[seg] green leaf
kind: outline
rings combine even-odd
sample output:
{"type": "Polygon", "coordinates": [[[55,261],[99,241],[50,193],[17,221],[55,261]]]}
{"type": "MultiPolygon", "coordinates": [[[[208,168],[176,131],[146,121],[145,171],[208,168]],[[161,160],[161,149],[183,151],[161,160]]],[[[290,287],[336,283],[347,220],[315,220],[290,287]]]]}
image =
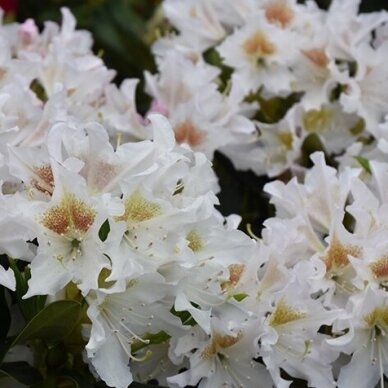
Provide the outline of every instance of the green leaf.
{"type": "Polygon", "coordinates": [[[141,17],[137,15],[135,11],[123,0],[114,2],[114,6],[110,7],[111,13],[118,26],[125,32],[128,36],[135,35],[140,39],[145,33],[145,24],[141,17]]]}
{"type": "Polygon", "coordinates": [[[6,299],[6,291],[5,287],[0,287],[0,309],[1,313],[0,326],[0,342],[4,341],[8,333],[10,326],[11,322],[11,318],[8,306],[6,299]]]}
{"type": "Polygon", "coordinates": [[[9,337],[0,342],[0,367],[2,363],[4,358],[8,352],[13,343],[13,342],[16,337],[9,337]]]}
{"type": "Polygon", "coordinates": [[[0,372],[0,377],[11,377],[20,383],[30,386],[39,382],[42,380],[42,376],[39,371],[30,365],[26,362],[9,362],[7,363],[3,363],[0,372]]]}
{"type": "Polygon", "coordinates": [[[183,325],[195,326],[197,324],[193,317],[192,316],[188,311],[176,311],[174,307],[172,307],[170,311],[171,313],[180,319],[183,325]]]}
{"type": "Polygon", "coordinates": [[[239,293],[234,295],[233,294],[233,298],[237,301],[240,302],[245,299],[248,295],[249,294],[243,293],[239,293]]]}
{"type": "Polygon", "coordinates": [[[110,231],[110,225],[108,220],[105,220],[105,221],[100,228],[99,232],[99,236],[100,240],[104,242],[107,238],[110,231]]]}
{"type": "Polygon", "coordinates": [[[281,120],[285,116],[288,111],[295,103],[299,102],[303,94],[301,93],[292,93],[286,97],[277,97],[277,96],[267,99],[262,96],[261,90],[256,91],[258,92],[253,92],[244,99],[248,102],[259,102],[259,109],[255,114],[254,118],[261,122],[270,123],[275,123],[281,120]]]}
{"type": "Polygon", "coordinates": [[[251,171],[238,171],[227,157],[216,150],[213,161],[213,168],[218,178],[221,190],[217,195],[220,203],[217,209],[225,216],[232,214],[239,214],[242,218],[239,229],[246,232],[247,224],[251,224],[251,228],[255,235],[260,236],[264,220],[275,215],[275,209],[273,205],[269,203],[269,198],[263,191],[263,186],[268,182],[268,178],[264,176],[259,177],[251,171]]]}
{"type": "Polygon", "coordinates": [[[155,388],[155,385],[145,384],[134,382],[128,387],[131,388],[155,388]]]}
{"type": "Polygon", "coordinates": [[[33,339],[40,339],[50,343],[54,343],[61,340],[71,333],[78,321],[81,310],[81,306],[78,302],[67,300],[52,302],[42,310],[31,320],[17,337],[12,345],[20,344],[33,339]]]}
{"type": "Polygon", "coordinates": [[[58,388],[58,380],[57,376],[48,376],[48,377],[43,380],[45,381],[41,381],[37,384],[31,386],[31,388],[58,388]]]}
{"type": "Polygon", "coordinates": [[[361,156],[354,156],[353,158],[359,163],[362,168],[370,174],[372,174],[372,172],[370,166],[369,160],[361,156]]]}
{"type": "Polygon", "coordinates": [[[148,342],[146,343],[141,341],[137,341],[132,344],[130,349],[134,352],[138,351],[149,344],[160,344],[165,342],[170,339],[170,335],[163,331],[159,332],[154,334],[150,333],[146,333],[142,338],[144,340],[148,342]]]}
{"type": "Polygon", "coordinates": [[[315,133],[310,133],[304,140],[301,148],[302,152],[302,157],[300,163],[300,164],[308,167],[312,165],[312,163],[310,159],[310,155],[315,152],[318,151],[322,151],[326,154],[324,147],[321,140],[317,134],[315,133]]]}
{"type": "Polygon", "coordinates": [[[349,129],[349,131],[352,135],[357,136],[361,134],[365,129],[366,126],[365,121],[364,119],[359,119],[355,125],[349,129]]]}
{"type": "Polygon", "coordinates": [[[220,79],[222,81],[219,87],[220,92],[224,92],[226,89],[229,81],[230,83],[231,76],[233,72],[233,68],[230,67],[224,64],[220,55],[216,49],[215,48],[211,48],[204,52],[203,56],[205,61],[211,65],[216,66],[221,70],[220,79]]]}
{"type": "Polygon", "coordinates": [[[27,292],[28,288],[27,281],[21,272],[16,263],[12,258],[9,258],[9,263],[15,275],[16,283],[16,296],[18,303],[22,300],[22,296],[27,292]]]}
{"type": "Polygon", "coordinates": [[[27,299],[23,299],[23,295],[27,292],[28,288],[28,281],[31,276],[29,268],[25,267],[22,273],[15,261],[11,258],[9,258],[9,262],[10,266],[14,272],[16,281],[16,300],[20,310],[26,322],[30,321],[37,313],[43,309],[46,302],[47,296],[35,296],[27,299]]]}
{"type": "Polygon", "coordinates": [[[88,381],[85,377],[78,373],[72,370],[66,370],[63,370],[60,376],[63,379],[65,379],[72,382],[76,388],[94,388],[94,385],[88,381]]]}

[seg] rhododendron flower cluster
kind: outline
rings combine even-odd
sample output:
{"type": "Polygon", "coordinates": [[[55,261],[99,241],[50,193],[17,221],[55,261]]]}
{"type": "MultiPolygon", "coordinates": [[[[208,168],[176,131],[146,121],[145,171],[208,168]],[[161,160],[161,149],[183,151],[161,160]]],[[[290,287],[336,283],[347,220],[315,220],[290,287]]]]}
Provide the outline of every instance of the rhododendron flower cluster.
{"type": "Polygon", "coordinates": [[[295,0],[188,1],[176,0],[164,0],[164,11],[174,30],[157,41],[153,48],[159,67],[159,75],[146,78],[149,91],[172,122],[177,140],[189,143],[194,149],[204,151],[210,158],[215,149],[220,149],[230,157],[238,168],[251,169],[259,174],[278,175],[289,169],[299,171],[303,144],[314,138],[329,155],[338,156],[348,148],[351,156],[385,152],[385,123],[387,111],[387,77],[385,69],[387,13],[358,14],[359,0],[334,0],[328,11],[320,9],[312,0],[301,4],[295,0]],[[222,135],[215,138],[214,133],[220,121],[219,114],[226,111],[222,116],[222,135]],[[243,117],[252,119],[250,125],[243,121],[243,117]],[[211,103],[207,100],[212,93],[211,103]]]}
{"type": "Polygon", "coordinates": [[[47,22],[41,32],[32,20],[0,25],[0,286],[0,307],[11,308],[11,327],[1,339],[0,376],[10,376],[16,360],[36,368],[42,380],[50,377],[51,353],[60,341],[70,340],[62,374],[78,379],[78,362],[88,365],[88,380],[102,380],[107,386],[125,388],[135,381],[173,387],[289,387],[294,379],[304,379],[310,387],[374,387],[388,375],[388,165],[387,154],[388,74],[385,68],[388,13],[359,14],[357,0],[334,1],[327,12],[310,2],[300,4],[293,0],[164,0],[164,12],[174,32],[168,32],[152,45],[159,73],[145,72],[146,89],[153,99],[146,114],[138,114],[135,102],[136,79],[125,79],[118,88],[113,82],[114,74],[93,51],[90,33],[75,28],[75,19],[68,9],[62,8],[62,24],[47,22]],[[240,215],[224,216],[217,210],[219,185],[210,161],[216,149],[228,155],[237,167],[280,178],[267,183],[264,188],[276,213],[265,221],[260,236],[239,230],[240,215]],[[306,143],[319,143],[316,151],[306,155],[306,143]],[[80,348],[70,341],[79,336],[80,348]]]}

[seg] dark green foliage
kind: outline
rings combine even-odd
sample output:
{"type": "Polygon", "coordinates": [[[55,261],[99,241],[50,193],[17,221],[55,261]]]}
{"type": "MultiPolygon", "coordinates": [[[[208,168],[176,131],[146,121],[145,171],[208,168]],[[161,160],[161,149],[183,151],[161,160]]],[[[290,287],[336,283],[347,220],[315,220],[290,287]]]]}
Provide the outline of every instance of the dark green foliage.
{"type": "Polygon", "coordinates": [[[236,170],[233,165],[223,154],[216,152],[213,162],[213,167],[218,177],[221,190],[218,196],[220,203],[219,209],[223,215],[238,214],[242,217],[242,222],[239,228],[246,232],[248,223],[250,224],[254,233],[259,236],[261,230],[263,221],[274,214],[273,207],[269,203],[269,198],[263,191],[263,186],[268,182],[268,178],[256,176],[252,171],[246,171],[244,172],[236,170]]]}
{"type": "Polygon", "coordinates": [[[42,376],[39,371],[35,368],[31,366],[26,362],[8,362],[1,365],[0,373],[0,377],[11,377],[18,382],[30,386],[38,383],[42,380],[42,376]]]}
{"type": "Polygon", "coordinates": [[[23,299],[24,294],[28,291],[28,281],[30,277],[30,271],[26,264],[20,261],[17,262],[10,258],[9,261],[10,266],[14,272],[16,281],[16,290],[15,295],[16,301],[24,318],[26,322],[30,321],[44,306],[46,301],[46,296],[35,296],[27,299],[23,299]]]}

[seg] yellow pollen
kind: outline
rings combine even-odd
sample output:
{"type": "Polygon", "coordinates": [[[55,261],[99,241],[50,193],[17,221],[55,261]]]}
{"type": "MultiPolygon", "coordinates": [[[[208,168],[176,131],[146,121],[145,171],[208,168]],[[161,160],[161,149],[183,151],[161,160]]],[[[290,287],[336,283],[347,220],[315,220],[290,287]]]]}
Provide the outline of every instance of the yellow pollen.
{"type": "Polygon", "coordinates": [[[284,145],[287,150],[291,150],[292,148],[293,136],[291,132],[281,132],[277,135],[282,145],[284,145]]]}
{"type": "Polygon", "coordinates": [[[329,63],[329,59],[326,54],[324,48],[318,48],[314,49],[306,50],[301,50],[302,54],[308,59],[315,65],[322,68],[326,68],[329,63]]]}
{"type": "Polygon", "coordinates": [[[303,124],[306,131],[310,133],[318,133],[323,132],[329,128],[333,117],[332,111],[328,107],[323,107],[319,110],[311,110],[307,112],[303,116],[303,124]]]}
{"type": "Polygon", "coordinates": [[[209,345],[207,345],[203,351],[202,350],[201,357],[202,359],[207,360],[211,359],[216,353],[216,347],[212,341],[209,345]]]}
{"type": "Polygon", "coordinates": [[[78,199],[72,194],[66,193],[60,203],[47,210],[41,217],[40,221],[46,228],[60,235],[70,232],[86,233],[94,221],[96,212],[92,208],[83,201],[78,199]]]}
{"type": "Polygon", "coordinates": [[[360,248],[356,246],[350,245],[345,246],[339,241],[335,235],[331,240],[329,248],[324,258],[324,263],[325,261],[327,271],[333,271],[343,268],[349,264],[348,256],[350,255],[356,257],[360,256],[361,252],[360,248]]]}
{"type": "Polygon", "coordinates": [[[271,318],[268,325],[274,326],[278,326],[294,321],[301,319],[307,316],[307,314],[298,310],[294,309],[290,306],[282,299],[276,304],[275,311],[271,314],[271,318]]]}
{"type": "Polygon", "coordinates": [[[161,207],[156,203],[149,201],[142,196],[139,191],[135,191],[131,196],[127,198],[124,205],[125,207],[125,211],[123,215],[117,218],[119,220],[123,220],[129,222],[140,222],[149,220],[161,214],[161,207]]]}
{"type": "Polygon", "coordinates": [[[177,143],[181,144],[182,143],[187,143],[194,147],[199,145],[203,142],[205,138],[205,134],[190,121],[187,120],[179,124],[174,127],[175,136],[177,143]]]}
{"type": "Polygon", "coordinates": [[[371,270],[376,280],[380,281],[384,281],[388,280],[388,256],[384,256],[378,260],[377,261],[370,264],[369,267],[371,270]]]}
{"type": "Polygon", "coordinates": [[[369,327],[379,326],[384,327],[388,326],[388,306],[379,306],[363,317],[363,319],[368,326],[369,327]]]}
{"type": "Polygon", "coordinates": [[[269,23],[278,24],[283,28],[287,27],[290,24],[294,17],[294,12],[287,4],[284,0],[280,0],[278,1],[272,2],[265,6],[265,15],[269,23]]]}
{"type": "Polygon", "coordinates": [[[203,249],[204,246],[202,241],[200,237],[197,232],[193,230],[194,231],[190,231],[186,237],[186,238],[188,242],[188,247],[194,252],[196,252],[202,249],[203,249]]]}
{"type": "Polygon", "coordinates": [[[276,50],[275,45],[269,40],[264,32],[258,29],[255,33],[244,42],[242,47],[247,55],[254,56],[262,57],[274,54],[276,50]]]}
{"type": "Polygon", "coordinates": [[[216,333],[213,334],[211,342],[206,347],[201,354],[202,359],[208,360],[217,354],[219,350],[225,349],[230,347],[234,345],[239,342],[242,337],[242,332],[240,332],[235,336],[227,335],[223,335],[216,333]]]}

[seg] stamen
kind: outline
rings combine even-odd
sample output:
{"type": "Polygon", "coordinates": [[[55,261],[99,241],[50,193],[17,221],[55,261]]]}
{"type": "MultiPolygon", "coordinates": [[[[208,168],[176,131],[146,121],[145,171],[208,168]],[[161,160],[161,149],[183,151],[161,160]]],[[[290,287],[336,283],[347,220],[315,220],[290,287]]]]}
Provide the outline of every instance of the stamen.
{"type": "Polygon", "coordinates": [[[128,342],[128,343],[132,343],[134,338],[135,339],[145,344],[149,344],[149,340],[145,340],[132,331],[130,328],[123,323],[120,317],[113,313],[111,309],[110,309],[106,307],[108,306],[104,305],[102,312],[101,312],[109,323],[114,332],[120,333],[128,342]],[[132,337],[133,338],[128,338],[123,335],[115,326],[111,318],[114,318],[122,328],[128,332],[132,337]]]}
{"type": "Polygon", "coordinates": [[[381,345],[379,340],[377,343],[378,355],[379,361],[380,379],[380,387],[383,388],[384,388],[384,371],[382,362],[381,345]]]}
{"type": "Polygon", "coordinates": [[[195,230],[191,230],[193,231],[190,231],[186,237],[186,238],[188,242],[188,247],[194,252],[201,251],[199,250],[203,249],[204,245],[200,237],[196,231],[195,230]]]}
{"type": "Polygon", "coordinates": [[[258,241],[262,240],[253,232],[252,227],[250,223],[247,223],[246,226],[247,231],[249,236],[257,241],[258,241]]]}
{"type": "Polygon", "coordinates": [[[374,365],[376,360],[375,359],[374,355],[375,351],[376,336],[376,332],[374,327],[372,330],[372,334],[370,342],[371,342],[370,359],[370,360],[373,366],[374,365]]]}
{"type": "Polygon", "coordinates": [[[116,149],[118,149],[121,143],[122,137],[122,133],[120,132],[118,132],[116,136],[116,149]]]}

